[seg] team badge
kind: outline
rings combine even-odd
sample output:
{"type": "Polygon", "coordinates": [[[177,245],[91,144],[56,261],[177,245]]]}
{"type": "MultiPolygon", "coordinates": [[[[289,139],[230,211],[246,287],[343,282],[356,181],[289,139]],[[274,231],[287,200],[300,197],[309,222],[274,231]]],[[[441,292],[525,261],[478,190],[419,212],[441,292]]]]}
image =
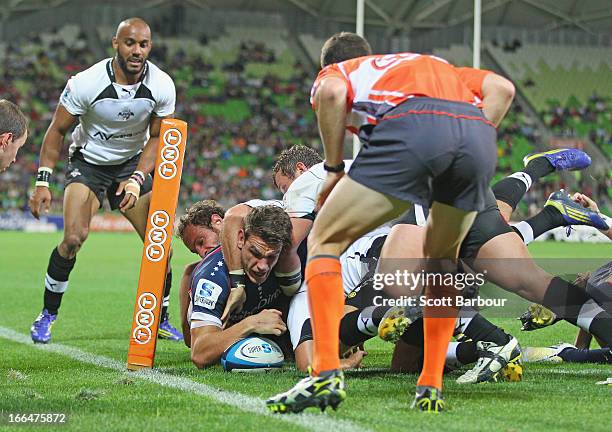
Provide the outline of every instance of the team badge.
{"type": "Polygon", "coordinates": [[[124,120],[125,121],[129,120],[131,117],[135,115],[129,108],[128,106],[124,106],[120,112],[118,113],[118,117],[124,120]]]}

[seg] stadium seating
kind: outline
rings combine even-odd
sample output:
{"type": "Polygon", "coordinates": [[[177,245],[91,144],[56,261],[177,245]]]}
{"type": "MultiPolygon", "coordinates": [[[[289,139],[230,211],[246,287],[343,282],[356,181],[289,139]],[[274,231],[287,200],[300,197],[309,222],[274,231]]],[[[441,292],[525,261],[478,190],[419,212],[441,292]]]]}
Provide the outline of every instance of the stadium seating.
{"type": "MultiPolygon", "coordinates": [[[[189,122],[190,130],[179,208],[184,208],[194,201],[205,198],[214,198],[226,206],[255,197],[269,198],[278,197],[269,176],[274,156],[283,148],[296,143],[302,143],[320,149],[317,127],[308,99],[313,76],[300,65],[286,43],[286,30],[236,27],[214,39],[203,40],[181,37],[158,37],[151,58],[174,78],[177,89],[177,116],[189,122]]],[[[0,43],[0,72],[5,77],[0,86],[0,96],[18,102],[32,120],[29,142],[20,153],[17,166],[0,177],[0,202],[3,210],[24,209],[35,172],[42,139],[56,105],[59,94],[69,76],[88,67],[97,60],[86,47],[80,28],[66,25],[55,32],[24,40],[17,44],[0,43]]],[[[516,106],[501,125],[499,132],[499,164],[495,179],[521,168],[523,155],[534,150],[533,143],[539,139],[532,120],[516,106]]],[[[557,106],[548,104],[544,118],[555,132],[561,133],[569,126],[579,134],[594,137],[600,145],[607,145],[609,155],[610,114],[607,108],[585,118],[567,114],[564,125],[552,124],[557,106]]],[[[435,54],[459,65],[471,65],[471,48],[461,45],[453,45],[446,49],[434,50],[435,54]]],[[[54,175],[54,213],[60,213],[64,166],[67,150],[66,144],[54,175]]],[[[322,40],[307,34],[299,36],[300,41],[317,64],[322,40]]],[[[557,178],[553,178],[531,195],[533,202],[542,202],[546,193],[559,185],[557,178]]],[[[106,41],[114,29],[102,27],[96,29],[101,41],[106,41]]],[[[527,76],[520,66],[508,60],[507,65],[518,77],[527,76]]],[[[605,72],[612,60],[598,63],[605,72]]],[[[554,71],[560,64],[553,63],[546,66],[554,71]]],[[[528,58],[529,64],[537,64],[535,58],[528,58]]]]}

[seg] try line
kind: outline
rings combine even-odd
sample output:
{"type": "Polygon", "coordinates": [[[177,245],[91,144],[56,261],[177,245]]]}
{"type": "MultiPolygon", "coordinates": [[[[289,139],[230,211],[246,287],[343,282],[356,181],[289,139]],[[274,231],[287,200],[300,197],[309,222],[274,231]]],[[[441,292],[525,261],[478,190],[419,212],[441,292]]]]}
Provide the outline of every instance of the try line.
{"type": "Polygon", "coordinates": [[[162,386],[173,388],[203,396],[223,404],[229,405],[243,411],[276,419],[289,423],[295,424],[309,430],[325,432],[365,432],[370,431],[348,420],[332,418],[324,414],[273,415],[267,411],[264,405],[264,400],[242,394],[216,388],[184,378],[151,369],[144,369],[134,372],[130,372],[126,370],[125,362],[120,362],[110,358],[89,353],[73,347],[55,343],[47,345],[33,343],[29,336],[17,332],[11,329],[0,326],[0,338],[29,346],[33,348],[67,357],[77,361],[99,367],[115,370],[131,377],[143,379],[162,386]]]}

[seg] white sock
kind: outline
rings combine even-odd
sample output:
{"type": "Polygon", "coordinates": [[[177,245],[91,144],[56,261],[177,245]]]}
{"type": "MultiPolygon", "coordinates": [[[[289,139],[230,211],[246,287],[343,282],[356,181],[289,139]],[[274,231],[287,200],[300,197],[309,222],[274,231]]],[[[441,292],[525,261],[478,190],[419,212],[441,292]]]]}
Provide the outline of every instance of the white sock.
{"type": "Polygon", "coordinates": [[[533,182],[531,176],[524,172],[520,171],[514,173],[507,177],[517,179],[524,183],[526,187],[527,192],[530,188],[533,182]]]}
{"type": "Polygon", "coordinates": [[[525,244],[527,245],[534,240],[534,235],[532,227],[526,222],[525,221],[521,221],[514,225],[514,226],[520,233],[522,237],[525,244]]]}

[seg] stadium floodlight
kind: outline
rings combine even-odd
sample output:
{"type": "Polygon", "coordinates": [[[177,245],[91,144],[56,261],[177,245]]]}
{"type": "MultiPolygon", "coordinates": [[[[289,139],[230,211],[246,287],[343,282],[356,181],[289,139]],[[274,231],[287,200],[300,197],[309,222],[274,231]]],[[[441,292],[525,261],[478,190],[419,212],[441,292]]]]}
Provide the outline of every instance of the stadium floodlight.
{"type": "Polygon", "coordinates": [[[127,369],[134,370],[153,367],[164,287],[167,270],[176,209],[178,200],[187,135],[187,122],[175,119],[162,119],[160,135],[151,200],[143,249],[138,287],[129,344],[127,369]]]}

